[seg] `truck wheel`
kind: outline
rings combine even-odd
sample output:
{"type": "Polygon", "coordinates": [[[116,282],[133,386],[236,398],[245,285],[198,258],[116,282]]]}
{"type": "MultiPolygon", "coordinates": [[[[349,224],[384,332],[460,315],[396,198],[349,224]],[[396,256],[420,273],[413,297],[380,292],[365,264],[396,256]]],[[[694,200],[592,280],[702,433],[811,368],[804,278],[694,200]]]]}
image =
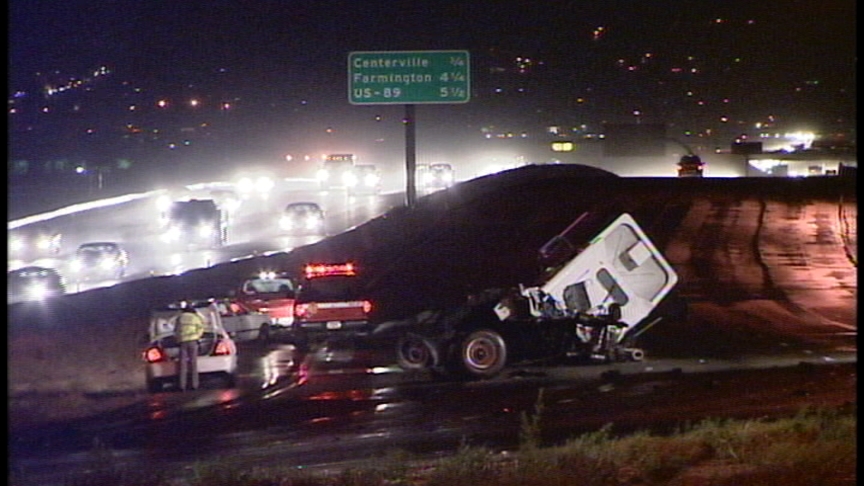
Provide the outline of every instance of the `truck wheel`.
{"type": "Polygon", "coordinates": [[[437,352],[433,344],[426,339],[417,335],[410,334],[405,336],[400,337],[397,343],[396,355],[398,365],[402,368],[409,371],[426,370],[436,365],[438,360],[437,356],[437,352]]]}
{"type": "Polygon", "coordinates": [[[507,353],[505,341],[497,331],[482,329],[470,333],[461,343],[459,350],[459,360],[462,367],[469,375],[480,378],[490,378],[498,374],[504,367],[506,363],[507,353]]]}

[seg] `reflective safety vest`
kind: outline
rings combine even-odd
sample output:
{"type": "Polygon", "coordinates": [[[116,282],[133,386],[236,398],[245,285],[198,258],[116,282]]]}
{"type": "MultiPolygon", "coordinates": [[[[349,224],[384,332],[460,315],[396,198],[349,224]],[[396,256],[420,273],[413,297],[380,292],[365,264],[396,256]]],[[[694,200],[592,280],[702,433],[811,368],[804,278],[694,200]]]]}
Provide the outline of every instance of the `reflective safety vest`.
{"type": "Polygon", "coordinates": [[[198,313],[182,312],[177,321],[175,332],[178,342],[185,342],[198,340],[202,337],[204,329],[204,320],[198,313]]]}

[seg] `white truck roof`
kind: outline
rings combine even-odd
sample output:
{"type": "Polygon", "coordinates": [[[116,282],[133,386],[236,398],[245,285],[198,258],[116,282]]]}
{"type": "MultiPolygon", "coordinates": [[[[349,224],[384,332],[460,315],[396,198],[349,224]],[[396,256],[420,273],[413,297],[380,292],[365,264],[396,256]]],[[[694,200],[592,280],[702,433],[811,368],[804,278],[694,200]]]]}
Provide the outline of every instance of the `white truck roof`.
{"type": "Polygon", "coordinates": [[[560,306],[571,312],[582,311],[616,302],[621,306],[621,320],[631,328],[647,317],[677,283],[678,275],[630,214],[623,213],[592,239],[587,247],[565,265],[540,288],[552,297],[560,306]]]}

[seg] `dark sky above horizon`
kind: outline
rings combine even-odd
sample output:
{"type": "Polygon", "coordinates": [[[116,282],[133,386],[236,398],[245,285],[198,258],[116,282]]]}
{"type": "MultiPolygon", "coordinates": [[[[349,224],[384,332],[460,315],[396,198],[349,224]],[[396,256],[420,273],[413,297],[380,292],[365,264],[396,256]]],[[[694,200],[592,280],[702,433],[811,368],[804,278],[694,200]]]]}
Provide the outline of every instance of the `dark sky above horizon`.
{"type": "Polygon", "coordinates": [[[259,0],[249,1],[105,0],[97,2],[77,0],[12,0],[10,7],[10,91],[33,82],[35,72],[57,72],[64,76],[80,76],[106,64],[120,77],[152,87],[203,85],[242,91],[244,95],[283,96],[289,92],[310,93],[345,105],[346,62],[349,51],[469,49],[480,87],[485,76],[521,55],[539,62],[542,74],[528,83],[552,104],[563,96],[595,95],[610,112],[626,110],[642,96],[645,108],[671,115],[679,111],[676,97],[693,88],[718,100],[729,98],[740,107],[787,108],[799,103],[797,92],[814,103],[798,111],[825,110],[825,118],[854,117],[854,76],[856,65],[854,0],[752,2],[741,0],[705,1],[661,0],[548,1],[544,2],[420,0],[409,2],[370,0],[259,0]],[[692,77],[678,85],[682,75],[692,77]]]}
{"type": "Polygon", "coordinates": [[[735,0],[692,2],[666,0],[638,1],[476,1],[282,0],[229,1],[107,0],[98,2],[75,0],[13,0],[10,4],[10,62],[14,74],[50,69],[80,71],[106,62],[170,75],[173,68],[208,69],[221,64],[244,66],[249,69],[338,70],[344,68],[344,55],[353,50],[407,50],[442,49],[495,50],[519,52],[558,64],[579,63],[580,50],[591,46],[597,26],[607,29],[598,41],[613,45],[624,55],[629,48],[662,52],[668,49],[683,50],[711,39],[710,24],[720,18],[726,23],[727,49],[758,58],[795,58],[784,67],[805,71],[823,68],[827,71],[842,69],[848,73],[855,58],[854,2],[850,0],[754,2],[735,0]]]}

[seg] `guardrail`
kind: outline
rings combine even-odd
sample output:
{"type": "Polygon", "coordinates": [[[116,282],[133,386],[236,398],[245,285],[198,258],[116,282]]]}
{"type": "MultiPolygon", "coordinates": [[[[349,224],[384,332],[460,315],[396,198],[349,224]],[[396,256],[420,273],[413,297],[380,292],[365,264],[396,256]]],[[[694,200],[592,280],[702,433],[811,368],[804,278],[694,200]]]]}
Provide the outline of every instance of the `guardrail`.
{"type": "Polygon", "coordinates": [[[31,224],[42,222],[59,217],[90,210],[122,204],[136,200],[150,197],[162,191],[151,191],[146,193],[132,194],[114,197],[90,202],[74,204],[64,208],[11,221],[7,223],[7,230],[11,230],[31,224]]]}

